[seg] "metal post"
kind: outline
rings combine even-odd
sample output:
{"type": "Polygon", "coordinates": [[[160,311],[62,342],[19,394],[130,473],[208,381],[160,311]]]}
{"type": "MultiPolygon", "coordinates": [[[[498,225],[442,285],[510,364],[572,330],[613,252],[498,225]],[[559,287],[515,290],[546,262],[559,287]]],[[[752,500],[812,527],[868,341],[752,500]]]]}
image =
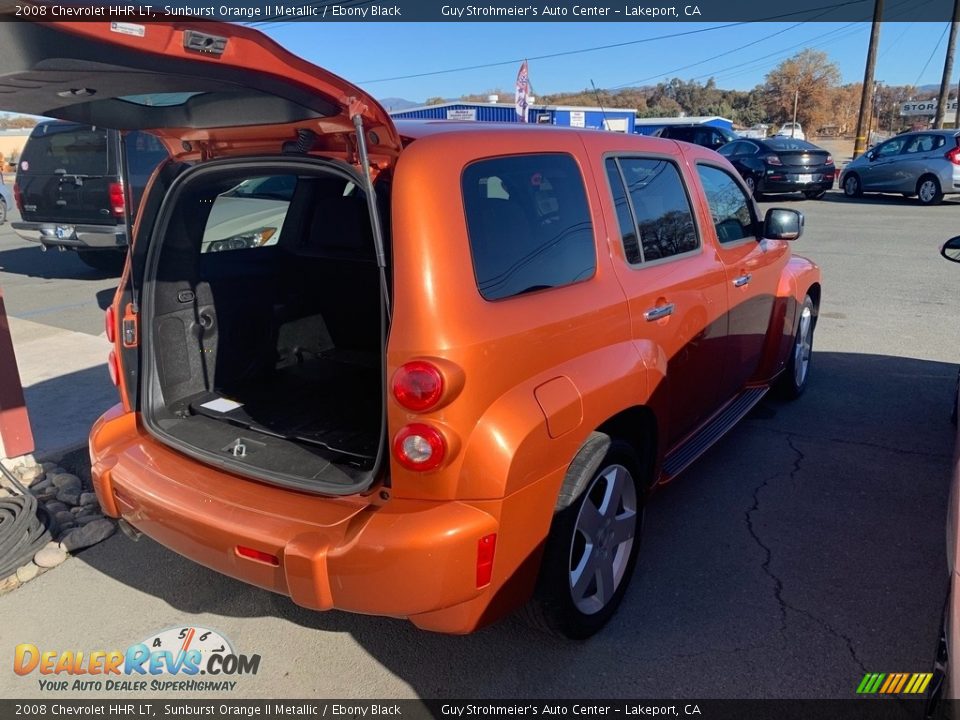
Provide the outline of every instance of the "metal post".
{"type": "Polygon", "coordinates": [[[8,322],[4,306],[2,288],[0,288],[0,457],[13,458],[33,452],[34,443],[8,322]]]}
{"type": "Polygon", "coordinates": [[[791,130],[791,137],[795,138],[797,115],[799,92],[799,87],[795,91],[795,98],[793,110],[793,126],[791,130]]]}

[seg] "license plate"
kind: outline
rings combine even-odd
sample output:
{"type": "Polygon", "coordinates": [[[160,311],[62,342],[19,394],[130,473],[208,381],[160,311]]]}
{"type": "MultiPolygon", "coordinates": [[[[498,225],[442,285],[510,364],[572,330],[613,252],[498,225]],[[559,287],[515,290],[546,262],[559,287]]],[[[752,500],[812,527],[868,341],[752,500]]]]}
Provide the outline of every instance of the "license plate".
{"type": "Polygon", "coordinates": [[[802,174],[798,176],[798,182],[805,183],[813,182],[814,178],[813,174],[802,174]]]}
{"type": "Polygon", "coordinates": [[[57,238],[62,240],[72,238],[74,234],[75,227],[72,225],[57,225],[55,230],[55,234],[57,238]]]}

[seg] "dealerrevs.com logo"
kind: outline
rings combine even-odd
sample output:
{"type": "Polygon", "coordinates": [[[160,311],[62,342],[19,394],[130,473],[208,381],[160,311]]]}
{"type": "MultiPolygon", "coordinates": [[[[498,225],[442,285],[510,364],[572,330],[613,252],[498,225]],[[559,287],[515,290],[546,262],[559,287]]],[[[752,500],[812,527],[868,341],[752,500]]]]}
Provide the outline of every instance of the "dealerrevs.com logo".
{"type": "Polygon", "coordinates": [[[14,653],[14,672],[21,676],[38,675],[39,689],[46,691],[95,691],[142,692],[146,690],[168,692],[233,691],[239,682],[233,677],[258,674],[261,656],[237,654],[228,640],[215,630],[199,627],[179,627],[165,630],[122,650],[51,650],[28,643],[17,644],[14,653]]]}

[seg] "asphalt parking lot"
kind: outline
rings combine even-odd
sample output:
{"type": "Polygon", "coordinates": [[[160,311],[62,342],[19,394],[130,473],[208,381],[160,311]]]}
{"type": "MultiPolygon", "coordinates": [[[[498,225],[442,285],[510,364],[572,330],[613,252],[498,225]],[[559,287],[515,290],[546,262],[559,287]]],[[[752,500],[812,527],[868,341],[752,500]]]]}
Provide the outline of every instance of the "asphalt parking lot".
{"type": "MultiPolygon", "coordinates": [[[[960,200],[927,209],[897,196],[849,201],[832,192],[823,201],[778,200],[807,213],[806,233],[794,248],[823,266],[824,289],[809,391],[792,405],[766,399],[741,425],[652,500],[646,511],[641,563],[620,612],[603,632],[585,644],[567,643],[542,635],[513,618],[465,638],[423,633],[402,620],[305,611],[283,598],[217,575],[145,539],[136,544],[119,534],[1,599],[0,647],[29,641],[47,649],[120,649],[171,626],[201,625],[219,630],[241,652],[262,655],[259,674],[240,678],[233,697],[508,697],[788,698],[851,697],[864,672],[918,672],[930,669],[946,584],[943,525],[955,431],[947,419],[960,351],[960,267],[938,257],[939,243],[960,231],[960,200]]],[[[10,315],[96,335],[102,331],[100,309],[115,281],[95,274],[70,255],[49,257],[11,237],[8,224],[0,229],[0,279],[10,315]]],[[[2,672],[0,697],[43,697],[36,680],[2,672]]]]}

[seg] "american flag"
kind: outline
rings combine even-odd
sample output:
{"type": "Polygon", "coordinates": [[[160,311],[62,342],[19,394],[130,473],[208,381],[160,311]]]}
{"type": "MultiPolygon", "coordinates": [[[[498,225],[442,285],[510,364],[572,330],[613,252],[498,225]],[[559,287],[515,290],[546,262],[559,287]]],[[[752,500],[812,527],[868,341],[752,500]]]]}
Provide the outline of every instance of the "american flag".
{"type": "Polygon", "coordinates": [[[518,73],[516,81],[515,96],[515,109],[522,122],[528,122],[527,108],[529,104],[527,100],[530,87],[527,61],[525,60],[522,64],[518,73]]]}

